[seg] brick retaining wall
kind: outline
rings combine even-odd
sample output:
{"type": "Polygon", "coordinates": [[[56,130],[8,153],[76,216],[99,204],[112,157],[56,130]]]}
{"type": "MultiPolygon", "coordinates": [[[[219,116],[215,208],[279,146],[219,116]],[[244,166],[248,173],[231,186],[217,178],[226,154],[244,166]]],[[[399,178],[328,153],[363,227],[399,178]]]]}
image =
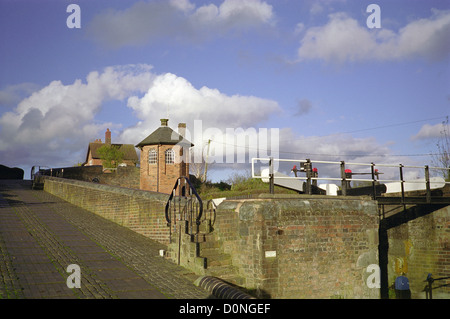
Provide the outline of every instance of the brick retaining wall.
{"type": "Polygon", "coordinates": [[[250,200],[225,201],[218,207],[215,228],[217,238],[222,242],[224,251],[232,255],[233,263],[239,270],[239,275],[246,278],[245,288],[258,290],[260,296],[269,296],[273,298],[379,298],[379,289],[368,287],[366,281],[371,273],[367,272],[367,266],[378,263],[378,216],[377,203],[366,198],[345,197],[333,198],[321,196],[309,197],[302,194],[293,198],[270,198],[250,200]]]}
{"type": "MultiPolygon", "coordinates": [[[[368,271],[368,265],[379,265],[379,222],[377,202],[367,197],[330,197],[318,195],[263,195],[258,198],[241,200],[225,200],[217,207],[213,238],[218,241],[220,250],[229,255],[240,277],[244,279],[244,287],[255,292],[259,297],[284,298],[380,298],[380,289],[368,287],[367,281],[373,273],[368,271]]],[[[159,242],[169,244],[169,232],[163,212],[169,195],[164,194],[45,176],[44,190],[74,204],[159,242]]],[[[410,280],[413,298],[424,298],[423,287],[427,273],[431,272],[435,277],[450,276],[449,241],[450,221],[450,206],[401,224],[388,230],[389,244],[386,248],[389,255],[389,286],[402,266],[410,280]]],[[[448,297],[448,288],[435,291],[433,297],[448,297]]]]}
{"type": "Polygon", "coordinates": [[[447,285],[433,290],[433,299],[441,298],[446,299],[450,298],[450,205],[425,216],[423,216],[388,230],[389,245],[388,272],[389,276],[388,281],[389,285],[393,285],[396,278],[404,272],[410,283],[411,293],[411,297],[415,299],[422,299],[426,298],[426,294],[423,290],[426,284],[425,281],[429,272],[436,278],[448,277],[448,279],[434,282],[433,287],[437,287],[443,285],[447,285]]]}
{"type": "Polygon", "coordinates": [[[140,168],[133,166],[119,167],[115,170],[103,172],[103,168],[100,164],[99,166],[80,166],[74,167],[56,168],[45,170],[45,175],[49,175],[69,179],[92,182],[95,177],[99,184],[131,188],[140,189],[140,168]]]}

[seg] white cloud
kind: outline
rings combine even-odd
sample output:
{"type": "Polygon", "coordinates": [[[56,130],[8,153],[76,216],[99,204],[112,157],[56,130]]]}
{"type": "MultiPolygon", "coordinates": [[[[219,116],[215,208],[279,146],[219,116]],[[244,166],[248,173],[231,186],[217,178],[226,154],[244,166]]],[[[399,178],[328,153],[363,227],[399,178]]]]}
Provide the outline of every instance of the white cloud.
{"type": "Polygon", "coordinates": [[[96,41],[108,47],[116,48],[129,45],[141,45],[157,39],[203,39],[213,37],[234,30],[245,30],[262,25],[272,24],[274,15],[271,6],[260,0],[224,0],[218,7],[214,4],[206,4],[197,8],[188,0],[174,0],[170,1],[139,2],[124,10],[108,10],[96,16],[87,28],[89,35],[96,41]]]}
{"type": "Polygon", "coordinates": [[[0,107],[4,107],[9,108],[14,106],[18,103],[24,98],[28,96],[40,88],[38,85],[33,83],[19,83],[21,84],[7,86],[0,91],[0,107]]]}
{"type": "MultiPolygon", "coordinates": [[[[374,137],[362,138],[356,138],[349,134],[335,134],[324,136],[300,136],[294,132],[291,128],[282,128],[279,133],[279,158],[295,160],[298,162],[279,162],[277,169],[280,172],[293,176],[290,172],[294,164],[299,168],[299,161],[309,159],[313,162],[313,166],[319,169],[319,177],[323,178],[327,177],[336,178],[340,178],[340,170],[339,161],[345,161],[346,167],[350,169],[354,172],[365,173],[370,173],[370,165],[351,165],[351,163],[358,163],[371,164],[369,163],[396,165],[400,163],[407,165],[418,165],[411,159],[406,157],[393,155],[388,145],[381,145],[374,137]],[[333,164],[317,163],[317,161],[325,161],[336,162],[333,164]]],[[[382,174],[384,179],[398,179],[398,167],[379,167],[378,168],[382,174]]],[[[413,171],[411,176],[417,177],[418,171],[413,171]]],[[[371,177],[362,175],[354,178],[369,178],[371,177]]],[[[339,184],[341,182],[335,181],[328,181],[339,184]]],[[[258,157],[269,157],[262,154],[258,157]]],[[[241,165],[241,169],[245,169],[245,165],[241,165]]],[[[256,164],[257,169],[262,167],[256,164]]],[[[262,165],[267,168],[267,163],[262,165]]],[[[318,183],[325,183],[325,180],[318,183]]]]}
{"type": "Polygon", "coordinates": [[[5,112],[0,118],[0,157],[7,161],[16,161],[25,162],[29,165],[37,164],[60,163],[73,164],[80,158],[69,157],[67,153],[85,151],[87,143],[98,136],[100,129],[104,130],[106,125],[113,125],[113,123],[93,126],[93,120],[95,115],[100,109],[105,101],[113,99],[123,99],[137,92],[143,92],[150,86],[153,76],[150,71],[151,67],[147,65],[140,65],[136,66],[128,66],[108,67],[102,73],[96,72],[89,73],[85,83],[78,79],[71,84],[65,85],[59,81],[55,81],[21,101],[16,108],[9,112],[5,112]],[[16,157],[16,154],[29,154],[25,156],[16,157]],[[46,163],[35,163],[39,159],[46,163]]]}
{"type": "Polygon", "coordinates": [[[133,111],[139,121],[135,126],[126,128],[115,137],[115,142],[137,144],[160,125],[159,119],[166,117],[169,109],[170,124],[175,130],[178,122],[188,122],[188,129],[192,129],[193,120],[202,120],[204,130],[211,128],[221,129],[224,133],[227,127],[235,128],[256,126],[280,109],[277,102],[257,97],[236,95],[229,96],[216,89],[205,87],[198,89],[185,79],[170,73],[157,75],[151,72],[152,67],[148,65],[110,66],[100,72],[94,71],[87,74],[85,82],[79,79],[70,84],[64,84],[60,81],[54,81],[24,99],[11,111],[3,113],[0,118],[0,156],[2,163],[17,166],[47,165],[51,166],[72,165],[84,159],[87,143],[102,136],[107,128],[122,128],[120,123],[97,123],[95,117],[109,100],[123,100],[133,111]]]}
{"type": "Polygon", "coordinates": [[[448,133],[448,128],[445,128],[443,123],[439,123],[434,125],[426,124],[422,126],[418,133],[411,138],[412,140],[429,139],[434,139],[442,137],[444,130],[446,129],[448,133]]]}
{"type": "Polygon", "coordinates": [[[389,147],[379,144],[374,137],[362,138],[356,138],[349,134],[334,134],[323,136],[297,136],[289,127],[280,131],[280,150],[287,152],[286,155],[290,152],[295,156],[300,156],[318,159],[327,160],[350,160],[355,161],[355,159],[369,158],[382,155],[388,155],[390,152],[389,147]]]}
{"type": "MultiPolygon", "coordinates": [[[[169,112],[169,125],[176,130],[178,122],[185,122],[192,141],[198,146],[205,148],[207,139],[213,139],[211,156],[226,156],[231,145],[245,146],[235,148],[235,155],[247,159],[251,156],[277,156],[280,150],[280,157],[304,159],[350,160],[368,162],[374,161],[374,155],[389,154],[387,146],[378,144],[374,138],[360,139],[354,138],[350,135],[334,135],[323,137],[305,137],[294,134],[290,128],[281,128],[275,136],[267,135],[268,141],[252,140],[250,135],[257,132],[270,117],[279,113],[280,107],[276,101],[254,96],[226,95],[217,89],[206,87],[196,88],[186,79],[170,73],[155,75],[147,65],[109,67],[100,72],[95,71],[88,74],[85,81],[77,80],[67,85],[56,80],[24,99],[12,111],[4,113],[0,118],[0,156],[2,163],[10,166],[39,165],[57,166],[74,164],[84,158],[88,142],[103,135],[106,128],[121,128],[119,123],[97,123],[94,118],[108,100],[123,100],[138,119],[135,126],[125,128],[114,138],[116,142],[137,144],[160,125],[159,118],[165,118],[169,112]],[[201,127],[194,127],[195,120],[201,120],[201,127]],[[268,142],[273,149],[268,151],[268,142]]],[[[306,111],[311,107],[306,101],[302,110],[306,111]]],[[[215,166],[216,169],[227,168],[223,166],[215,166]]],[[[245,167],[250,168],[247,160],[245,167]]]]}
{"type": "Polygon", "coordinates": [[[385,28],[377,29],[369,29],[366,25],[362,25],[356,20],[343,13],[330,14],[327,25],[307,29],[298,50],[299,61],[314,59],[341,63],[346,61],[385,60],[393,60],[418,57],[430,60],[438,60],[447,57],[450,52],[450,45],[448,38],[450,31],[450,11],[443,11],[433,10],[432,16],[427,19],[421,19],[411,22],[397,32],[392,31],[385,28]]]}
{"type": "Polygon", "coordinates": [[[310,14],[312,15],[316,15],[322,13],[324,9],[322,5],[318,2],[314,2],[311,6],[310,10],[310,14]]]}
{"type": "Polygon", "coordinates": [[[185,79],[170,73],[166,73],[156,77],[153,84],[142,98],[134,96],[128,99],[128,106],[134,110],[136,116],[141,120],[136,126],[124,130],[121,138],[124,140],[132,137],[143,139],[159,125],[159,118],[166,117],[169,111],[170,126],[176,126],[180,122],[188,123],[188,130],[193,130],[194,120],[202,120],[203,129],[212,128],[223,130],[229,127],[236,128],[241,127],[245,128],[258,125],[262,121],[267,120],[270,115],[281,110],[277,102],[252,96],[233,95],[229,96],[216,89],[205,87],[198,89],[185,79]],[[155,115],[160,116],[155,119],[155,115]]]}

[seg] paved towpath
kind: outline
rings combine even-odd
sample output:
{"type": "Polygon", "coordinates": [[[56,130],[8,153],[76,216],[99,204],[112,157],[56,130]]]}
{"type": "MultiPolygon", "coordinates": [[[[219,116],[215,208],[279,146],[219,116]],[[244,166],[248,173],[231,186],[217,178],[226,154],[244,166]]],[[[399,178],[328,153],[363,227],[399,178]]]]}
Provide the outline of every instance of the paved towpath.
{"type": "Polygon", "coordinates": [[[44,191],[32,190],[29,181],[0,180],[0,299],[73,298],[89,299],[164,298],[182,299],[186,298],[195,299],[210,298],[209,293],[193,284],[197,276],[185,269],[159,256],[159,250],[167,247],[137,233],[64,201],[44,191]],[[69,288],[67,284],[74,286],[77,282],[73,270],[68,272],[67,267],[72,264],[79,266],[81,277],[80,288],[69,288]]]}

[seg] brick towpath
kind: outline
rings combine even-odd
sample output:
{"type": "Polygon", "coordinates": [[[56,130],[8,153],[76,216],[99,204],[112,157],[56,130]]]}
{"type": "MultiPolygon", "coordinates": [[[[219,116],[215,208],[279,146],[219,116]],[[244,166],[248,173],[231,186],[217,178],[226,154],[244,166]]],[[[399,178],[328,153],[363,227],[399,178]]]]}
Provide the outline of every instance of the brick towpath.
{"type": "Polygon", "coordinates": [[[32,190],[30,181],[0,180],[0,299],[73,298],[90,299],[161,298],[186,299],[199,299],[211,297],[207,292],[193,284],[197,276],[185,269],[159,256],[159,250],[167,248],[161,244],[87,211],[66,202],[44,191],[32,190]],[[72,264],[79,265],[81,272],[81,288],[68,288],[67,279],[72,273],[67,272],[67,267],[72,264]]]}

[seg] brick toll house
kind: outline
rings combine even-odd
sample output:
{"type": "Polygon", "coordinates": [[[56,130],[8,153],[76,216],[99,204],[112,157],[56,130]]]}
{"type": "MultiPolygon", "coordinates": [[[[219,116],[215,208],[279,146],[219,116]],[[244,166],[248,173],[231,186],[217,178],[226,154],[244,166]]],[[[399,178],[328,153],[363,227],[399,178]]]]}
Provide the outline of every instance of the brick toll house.
{"type": "Polygon", "coordinates": [[[164,193],[170,193],[177,179],[181,176],[189,176],[189,164],[187,160],[189,157],[189,148],[194,145],[183,137],[187,125],[181,122],[178,127],[178,134],[168,126],[168,119],[161,119],[161,126],[152,133],[146,138],[135,146],[141,150],[140,167],[140,189],[164,193]]]}

